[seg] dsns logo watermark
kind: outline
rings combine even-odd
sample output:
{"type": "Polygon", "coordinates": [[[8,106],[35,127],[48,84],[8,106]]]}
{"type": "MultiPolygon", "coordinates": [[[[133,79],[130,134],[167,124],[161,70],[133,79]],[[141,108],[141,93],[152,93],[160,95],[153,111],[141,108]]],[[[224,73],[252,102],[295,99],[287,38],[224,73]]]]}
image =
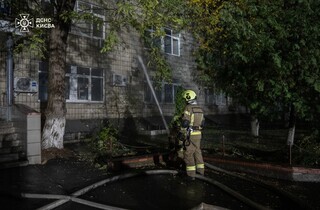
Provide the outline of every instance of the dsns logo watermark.
{"type": "Polygon", "coordinates": [[[15,20],[15,24],[16,28],[20,28],[20,32],[29,32],[29,28],[55,28],[54,24],[52,23],[52,19],[50,18],[36,18],[34,22],[34,18],[29,18],[29,14],[19,14],[20,18],[16,18],[15,20]]]}
{"type": "Polygon", "coordinates": [[[16,28],[20,27],[20,32],[29,32],[29,27],[33,28],[34,26],[34,19],[32,18],[29,19],[29,14],[20,14],[20,18],[16,18],[15,20],[15,24],[16,28]]]}

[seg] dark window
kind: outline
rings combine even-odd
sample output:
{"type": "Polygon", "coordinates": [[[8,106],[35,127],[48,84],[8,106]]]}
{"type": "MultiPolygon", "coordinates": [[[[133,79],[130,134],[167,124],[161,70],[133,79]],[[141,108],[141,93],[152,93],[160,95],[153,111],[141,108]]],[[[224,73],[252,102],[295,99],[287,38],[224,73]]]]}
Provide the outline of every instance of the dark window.
{"type": "Polygon", "coordinates": [[[94,18],[93,19],[81,20],[75,20],[73,29],[73,33],[85,36],[103,39],[105,38],[105,22],[104,24],[105,18],[104,9],[93,5],[92,4],[80,1],[77,1],[76,7],[76,11],[81,14],[92,14],[94,18]]]}
{"type": "Polygon", "coordinates": [[[48,63],[46,62],[41,62],[43,61],[39,62],[39,88],[38,99],[43,102],[47,101],[48,99],[48,63]]]}
{"type": "Polygon", "coordinates": [[[173,85],[171,84],[165,84],[164,87],[164,100],[165,98],[164,102],[167,103],[173,103],[173,85]]]}
{"type": "MultiPolygon", "coordinates": [[[[178,88],[180,85],[173,83],[172,84],[166,83],[162,83],[161,87],[159,88],[155,88],[155,93],[157,98],[160,103],[162,102],[167,103],[174,103],[174,102],[178,88]]],[[[144,101],[150,103],[154,103],[155,101],[151,91],[147,83],[144,84],[146,84],[145,86],[144,101]]]]}
{"type": "Polygon", "coordinates": [[[72,66],[71,65],[67,71],[66,78],[66,86],[69,88],[66,88],[66,98],[70,101],[103,101],[103,84],[104,86],[103,69],[99,69],[87,68],[72,66]]]}

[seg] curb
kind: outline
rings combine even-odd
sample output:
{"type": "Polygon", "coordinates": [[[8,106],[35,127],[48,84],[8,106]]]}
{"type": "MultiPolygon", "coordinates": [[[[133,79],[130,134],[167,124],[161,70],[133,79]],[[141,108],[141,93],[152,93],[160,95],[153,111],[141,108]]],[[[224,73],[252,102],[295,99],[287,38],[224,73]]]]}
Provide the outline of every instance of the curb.
{"type": "Polygon", "coordinates": [[[215,157],[205,156],[204,160],[212,163],[223,168],[233,171],[245,172],[264,176],[272,178],[287,180],[303,182],[320,182],[320,169],[312,168],[297,167],[293,166],[280,165],[268,163],[261,163],[249,162],[241,160],[236,160],[224,159],[215,157]]]}
{"type": "MultiPolygon", "coordinates": [[[[249,162],[250,161],[237,160],[225,159],[216,157],[204,156],[204,160],[213,164],[219,167],[232,171],[244,172],[263,176],[271,178],[294,181],[303,182],[320,182],[320,169],[291,166],[273,164],[269,163],[249,162]]],[[[109,161],[107,166],[114,170],[118,170],[126,168],[132,168],[141,166],[163,164],[167,161],[168,154],[155,153],[157,154],[152,154],[135,157],[114,159],[109,161]]]]}

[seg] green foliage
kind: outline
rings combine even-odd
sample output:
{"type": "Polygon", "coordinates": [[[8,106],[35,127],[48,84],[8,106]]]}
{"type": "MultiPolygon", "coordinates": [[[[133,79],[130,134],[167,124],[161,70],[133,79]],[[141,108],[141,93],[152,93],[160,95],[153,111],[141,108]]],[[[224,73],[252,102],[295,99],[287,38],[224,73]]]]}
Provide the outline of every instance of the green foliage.
{"type": "MultiPolygon", "coordinates": [[[[166,61],[164,54],[159,47],[152,42],[156,39],[159,39],[165,35],[164,28],[169,27],[178,30],[184,25],[184,19],[181,15],[181,10],[182,12],[186,2],[182,0],[166,0],[162,1],[146,0],[139,0],[134,2],[126,1],[119,1],[117,4],[117,10],[115,19],[119,22],[118,27],[127,27],[125,26],[134,27],[138,31],[149,49],[149,59],[148,66],[155,71],[154,79],[156,83],[156,86],[159,86],[160,82],[164,80],[170,82],[172,77],[170,67],[166,61]],[[150,33],[145,32],[151,29],[153,30],[152,37],[153,40],[150,39],[150,33]]],[[[117,30],[116,26],[113,30],[117,30]]]]}
{"type": "Polygon", "coordinates": [[[298,2],[294,1],[271,1],[264,0],[260,1],[252,0],[224,1],[202,1],[190,0],[192,7],[190,26],[200,44],[197,56],[198,68],[205,76],[205,83],[209,83],[208,78],[219,88],[223,90],[235,100],[252,109],[255,113],[270,116],[277,107],[286,106],[293,104],[297,113],[300,118],[311,118],[318,112],[314,109],[319,102],[319,65],[320,60],[319,47],[319,38],[320,26],[315,22],[319,17],[319,1],[302,0],[298,2]]]}
{"type": "Polygon", "coordinates": [[[118,37],[115,31],[110,31],[108,34],[108,35],[104,41],[104,45],[102,49],[100,51],[101,53],[105,53],[111,51],[118,42],[118,37]]]}
{"type": "Polygon", "coordinates": [[[294,155],[293,157],[297,163],[309,166],[318,167],[320,166],[320,139],[319,131],[315,131],[315,132],[308,136],[305,136],[301,141],[297,142],[300,151],[299,151],[298,155],[294,155]]]}
{"type": "MultiPolygon", "coordinates": [[[[64,2],[59,2],[59,4],[53,3],[48,4],[44,7],[39,5],[35,2],[26,1],[25,4],[18,3],[18,1],[11,2],[11,6],[14,10],[16,14],[23,14],[25,13],[30,14],[31,17],[38,17],[42,16],[47,17],[51,17],[53,23],[57,24],[66,23],[69,27],[72,23],[76,23],[79,21],[89,21],[99,24],[103,24],[102,20],[93,14],[89,11],[78,12],[73,10],[73,6],[68,3],[64,2]],[[52,10],[59,11],[53,14],[52,10]]],[[[15,54],[23,52],[26,49],[30,50],[36,55],[40,58],[44,58],[47,56],[48,38],[49,29],[32,28],[29,33],[24,33],[24,36],[15,36],[16,44],[14,50],[15,54]]],[[[111,43],[109,43],[106,48],[107,49],[114,45],[116,41],[115,40],[111,33],[111,35],[106,41],[111,43]]]]}
{"type": "Polygon", "coordinates": [[[46,35],[43,29],[34,29],[30,35],[25,37],[21,39],[20,37],[15,36],[14,39],[18,40],[14,48],[14,54],[18,54],[22,52],[27,49],[32,52],[37,56],[40,58],[45,58],[47,51],[46,35]]]}
{"type": "Polygon", "coordinates": [[[174,116],[170,124],[170,127],[179,127],[181,122],[180,122],[182,114],[183,114],[184,109],[186,105],[185,99],[183,98],[183,94],[182,94],[184,90],[180,85],[177,90],[177,92],[175,96],[175,111],[174,116]]]}
{"type": "Polygon", "coordinates": [[[77,20],[81,19],[81,15],[78,12],[74,11],[66,11],[62,12],[59,16],[59,17],[62,21],[67,23],[68,22],[73,20],[77,20]]]}
{"type": "Polygon", "coordinates": [[[132,155],[136,152],[134,152],[126,147],[122,144],[120,143],[118,134],[118,130],[113,127],[112,125],[108,124],[107,126],[103,127],[97,135],[91,139],[90,144],[90,148],[92,156],[91,158],[91,162],[93,162],[96,166],[97,167],[102,169],[106,169],[107,165],[107,161],[112,158],[122,156],[132,155]]]}
{"type": "Polygon", "coordinates": [[[160,49],[161,48],[155,47],[151,47],[149,57],[150,55],[150,59],[148,63],[146,64],[150,67],[155,69],[156,71],[154,79],[156,83],[156,85],[158,88],[163,80],[166,81],[171,82],[172,77],[171,72],[172,72],[170,67],[166,60],[165,59],[163,54],[160,49]]]}
{"type": "Polygon", "coordinates": [[[109,126],[102,128],[102,129],[95,138],[91,140],[91,145],[92,151],[94,154],[96,158],[104,156],[105,157],[112,157],[112,156],[117,154],[122,147],[121,146],[118,142],[118,133],[116,129],[111,126],[109,126]]]}

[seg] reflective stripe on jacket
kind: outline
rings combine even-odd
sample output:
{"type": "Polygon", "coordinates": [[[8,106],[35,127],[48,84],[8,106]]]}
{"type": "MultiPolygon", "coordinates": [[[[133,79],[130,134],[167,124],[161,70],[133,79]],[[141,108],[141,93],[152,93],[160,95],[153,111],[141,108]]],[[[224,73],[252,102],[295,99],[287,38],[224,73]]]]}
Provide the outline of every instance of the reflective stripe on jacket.
{"type": "Polygon", "coordinates": [[[196,166],[186,166],[186,170],[189,171],[195,171],[196,170],[196,166]]]}

